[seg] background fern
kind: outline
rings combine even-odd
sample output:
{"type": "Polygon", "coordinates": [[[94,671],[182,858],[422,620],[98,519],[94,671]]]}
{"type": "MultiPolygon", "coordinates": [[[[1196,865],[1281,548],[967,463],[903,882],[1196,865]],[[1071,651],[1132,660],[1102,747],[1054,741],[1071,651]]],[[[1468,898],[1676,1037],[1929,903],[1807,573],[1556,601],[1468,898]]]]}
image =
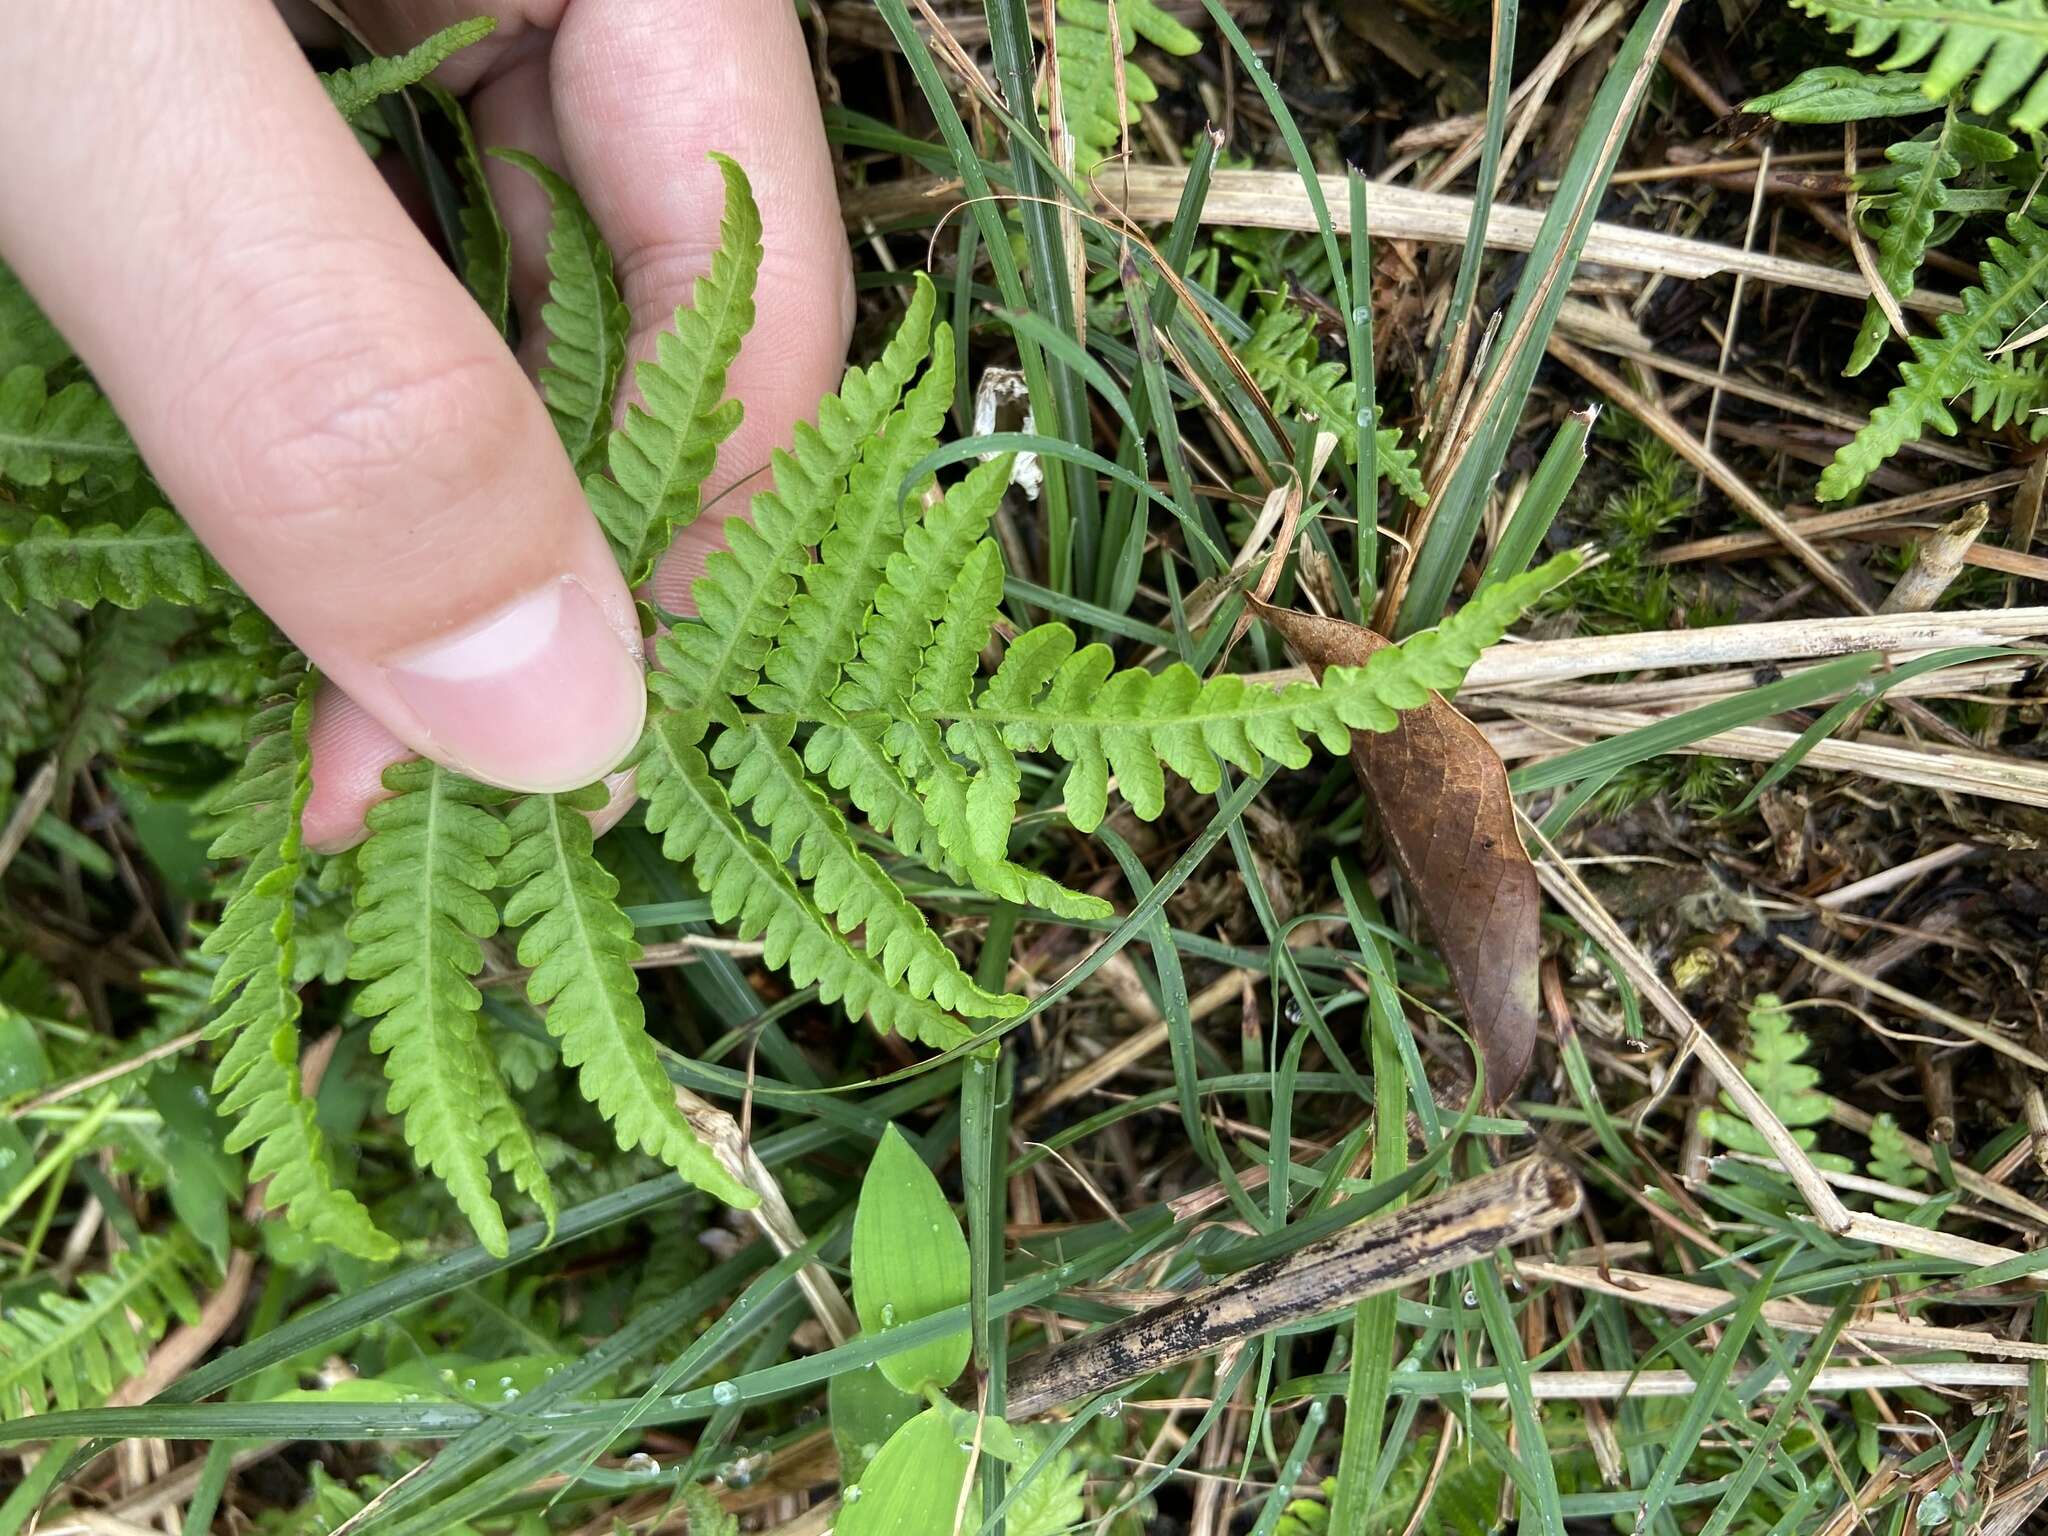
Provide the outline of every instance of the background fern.
{"type": "Polygon", "coordinates": [[[1140,37],[1169,55],[1192,55],[1200,49],[1200,38],[1157,6],[1154,0],[1118,0],[1114,38],[1109,8],[1102,0],[1059,0],[1055,30],[1060,68],[1061,95],[1067,130],[1075,142],[1075,171],[1084,177],[1105,157],[1118,151],[1124,125],[1138,123],[1140,106],[1157,99],[1157,86],[1134,53],[1140,37]],[[1123,58],[1120,72],[1116,55],[1119,41],[1123,58]],[[1122,110],[1119,105],[1119,72],[1122,77],[1122,110]]]}
{"type": "Polygon", "coordinates": [[[2043,0],[1791,0],[1792,5],[1827,23],[1831,29],[1852,33],[1851,54],[1861,57],[1890,50],[1880,66],[1890,71],[1925,64],[1922,89],[1930,99],[1941,100],[1976,75],[1968,103],[1975,112],[1995,112],[2021,97],[2008,113],[2015,126],[2032,131],[2048,123],[2048,9],[2043,0]]]}
{"type": "Polygon", "coordinates": [[[114,1254],[106,1271],[87,1272],[78,1279],[77,1295],[53,1290],[0,1316],[0,1420],[102,1402],[120,1382],[143,1371],[150,1346],[161,1337],[173,1319],[194,1322],[199,1310],[192,1287],[205,1265],[190,1241],[178,1234],[146,1239],[137,1247],[114,1254]]]}

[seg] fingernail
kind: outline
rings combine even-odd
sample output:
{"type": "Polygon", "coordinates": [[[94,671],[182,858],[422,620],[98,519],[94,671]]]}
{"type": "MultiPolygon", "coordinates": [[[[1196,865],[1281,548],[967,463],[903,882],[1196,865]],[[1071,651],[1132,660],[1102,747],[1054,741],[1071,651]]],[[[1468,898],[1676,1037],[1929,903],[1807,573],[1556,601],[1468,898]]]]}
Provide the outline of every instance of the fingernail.
{"type": "Polygon", "coordinates": [[[636,655],[580,582],[565,577],[526,594],[468,629],[386,663],[386,677],[401,703],[414,714],[434,757],[480,780],[524,792],[556,792],[589,784],[616,767],[637,740],[644,719],[645,691],[636,655]]]}

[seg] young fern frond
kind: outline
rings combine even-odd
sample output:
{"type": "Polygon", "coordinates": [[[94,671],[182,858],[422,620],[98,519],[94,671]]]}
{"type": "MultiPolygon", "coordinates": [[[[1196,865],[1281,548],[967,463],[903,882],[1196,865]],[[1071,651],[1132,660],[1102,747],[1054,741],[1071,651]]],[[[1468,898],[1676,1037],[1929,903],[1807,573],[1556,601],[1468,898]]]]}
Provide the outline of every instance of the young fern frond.
{"type": "MultiPolygon", "coordinates": [[[[1828,1097],[1816,1091],[1822,1075],[1803,1061],[1810,1044],[1776,994],[1764,993],[1756,998],[1748,1013],[1748,1054],[1743,1066],[1744,1075],[1803,1148],[1813,1148],[1818,1134],[1811,1128],[1828,1121],[1828,1097]]],[[[1767,1142],[1724,1097],[1722,1104],[1702,1110],[1702,1128],[1709,1137],[1738,1152],[1767,1157],[1775,1155],[1767,1142]]],[[[1816,1166],[1849,1172],[1848,1160],[1825,1153],[1812,1153],[1816,1166]]]]}
{"type": "Polygon", "coordinates": [[[1199,52],[1200,38],[1149,0],[1118,0],[1116,37],[1113,41],[1109,8],[1100,0],[1060,0],[1054,31],[1066,128],[1076,144],[1075,170],[1084,177],[1105,157],[1118,151],[1123,126],[1139,121],[1138,107],[1157,98],[1157,85],[1132,54],[1140,36],[1168,54],[1184,56],[1199,52]],[[1118,75],[1122,75],[1124,110],[1119,107],[1118,75]],[[1123,55],[1119,72],[1118,47],[1123,55]]]}
{"type": "MultiPolygon", "coordinates": [[[[1967,168],[2012,158],[2018,146],[2002,135],[1959,122],[1951,106],[1930,138],[1907,139],[1886,148],[1887,169],[1861,180],[1864,185],[1884,188],[1859,204],[1866,228],[1874,234],[1876,269],[1893,297],[1902,300],[1908,296],[1928,247],[1936,242],[1937,215],[1945,206],[1950,183],[1967,168]]],[[[1892,332],[1882,304],[1871,298],[1843,373],[1855,376],[1873,361],[1892,332]]]]}
{"type": "MultiPolygon", "coordinates": [[[[2010,240],[1990,239],[1990,258],[1981,264],[1982,285],[1964,290],[1962,312],[1938,316],[1936,337],[1910,337],[1913,359],[1900,366],[1900,382],[1854,438],[1842,447],[1820,478],[1819,497],[1826,502],[1852,495],[1887,460],[1931,425],[1948,436],[1959,430],[1949,402],[1965,396],[1971,417],[1999,428],[2048,398],[2048,378],[2008,358],[1989,358],[2013,328],[2030,319],[2048,294],[2048,231],[2015,213],[2006,219],[2010,240]]],[[[2048,429],[2048,417],[2035,417],[2029,428],[2034,436],[2048,429]]]]}
{"type": "Polygon", "coordinates": [[[248,753],[233,780],[214,799],[211,808],[225,823],[209,849],[211,858],[248,860],[201,952],[219,961],[211,995],[221,1010],[207,1027],[208,1038],[229,1040],[213,1081],[220,1113],[236,1122],[225,1143],[229,1152],[255,1146],[249,1177],[268,1180],[267,1201],[284,1210],[292,1227],[358,1257],[381,1260],[396,1256],[396,1244],[376,1227],[356,1196],[336,1184],[312,1100],[305,1095],[300,1077],[298,1020],[301,1006],[294,977],[294,894],[301,872],[300,816],[310,789],[307,742],[314,678],[302,665],[280,685],[288,689],[252,717],[248,753]]]}
{"type": "Polygon", "coordinates": [[[772,849],[743,826],[691,734],[691,722],[673,711],[654,709],[635,759],[649,830],[662,835],[665,856],[688,865],[720,923],[734,923],[741,938],[761,937],[768,965],[787,970],[796,986],[816,985],[823,1001],[840,1003],[852,1017],[868,1016],[877,1028],[942,1049],[970,1039],[972,1031],[938,1007],[894,989],[878,961],[856,949],[800,890],[772,849]]]}
{"type": "Polygon", "coordinates": [[[729,1204],[750,1208],[758,1198],[733,1178],[695,1134],[682,1114],[647,1029],[632,962],[641,954],[629,920],[615,902],[619,884],[595,857],[588,812],[602,808],[607,795],[599,784],[569,794],[527,796],[508,817],[510,846],[500,865],[500,880],[512,889],[503,916],[508,926],[526,926],[517,946],[520,963],[531,968],[525,990],[559,1043],[564,1063],[577,1070],[580,1089],[611,1125],[621,1148],[644,1150],[675,1168],[686,1180],[729,1204]]]}
{"type": "MultiPolygon", "coordinates": [[[[1283,300],[1266,304],[1254,327],[1253,335],[1237,350],[1239,358],[1277,409],[1309,417],[1336,434],[1346,463],[1355,461],[1356,441],[1351,425],[1357,415],[1356,388],[1341,362],[1319,360],[1317,340],[1304,315],[1283,300]]],[[[1416,465],[1416,450],[1403,446],[1397,427],[1375,427],[1377,473],[1414,504],[1425,504],[1428,495],[1416,465]]]]}
{"type": "Polygon", "coordinates": [[[868,368],[849,368],[838,392],[821,401],[815,426],[798,423],[791,450],[773,454],[774,488],[755,497],[751,517],[727,522],[728,549],[712,553],[691,593],[703,623],[679,626],[656,644],[661,669],[652,680],[656,693],[687,721],[698,721],[697,740],[713,718],[731,718],[730,700],[753,689],[810,555],[831,526],[849,475],[870,438],[881,428],[929,351],[936,294],[929,280],[920,274],[905,317],[879,359],[868,368]]]}
{"type": "Polygon", "coordinates": [[[449,123],[455,138],[454,166],[461,185],[462,202],[459,211],[461,271],[467,289],[501,335],[509,335],[510,309],[510,239],[489,186],[468,112],[451,92],[431,82],[424,87],[424,95],[449,123]]]}
{"type": "Polygon", "coordinates": [[[792,599],[763,666],[763,682],[753,691],[757,704],[794,713],[817,713],[835,695],[845,665],[854,658],[887,564],[901,547],[906,522],[902,480],[935,447],[953,392],[951,328],[942,324],[934,332],[930,364],[921,380],[905,394],[901,408],[889,416],[856,463],[832,525],[820,542],[818,561],[804,567],[802,590],[792,599]]]}
{"type": "Polygon", "coordinates": [[[73,530],[52,516],[40,516],[23,535],[9,543],[0,534],[0,600],[19,614],[30,604],[52,607],[68,601],[89,607],[102,602],[130,610],[157,601],[190,606],[204,602],[224,585],[225,578],[183,522],[165,508],[151,508],[129,528],[104,523],[73,530]]]}
{"type": "Polygon", "coordinates": [[[455,23],[431,35],[403,54],[375,57],[358,64],[319,75],[331,101],[344,118],[353,120],[377,101],[426,80],[431,73],[461,49],[482,40],[497,24],[491,17],[479,17],[455,23]]]}
{"type": "Polygon", "coordinates": [[[508,1243],[504,1219],[493,1193],[486,1159],[492,1153],[553,1222],[555,1203],[538,1151],[481,1033],[481,997],[472,980],[485,963],[480,941],[496,933],[500,921],[492,895],[510,839],[491,808],[505,796],[418,759],[386,769],[383,785],[394,794],[367,814],[371,835],[357,855],[359,879],[347,932],[352,948],[348,975],[368,983],[355,998],[355,1011],[376,1021],[370,1048],[384,1055],[391,1111],[403,1115],[406,1138],[420,1163],[442,1180],[487,1250],[502,1257],[508,1243]]]}
{"type": "Polygon", "coordinates": [[[137,1246],[114,1253],[106,1271],[85,1273],[78,1281],[77,1294],[54,1291],[0,1315],[0,1419],[13,1419],[53,1410],[69,1410],[100,1403],[122,1382],[144,1371],[151,1346],[162,1337],[172,1319],[196,1323],[199,1310],[190,1282],[204,1262],[190,1239],[175,1232],[167,1236],[148,1236],[137,1246]]]}
{"type": "Polygon", "coordinates": [[[53,693],[67,681],[82,643],[75,627],[57,610],[32,605],[19,613],[0,607],[0,784],[12,783],[8,769],[15,754],[43,739],[53,693]]]}
{"type": "Polygon", "coordinates": [[[538,374],[543,395],[564,447],[582,477],[598,469],[612,423],[613,407],[629,331],[629,315],[618,290],[610,252],[575,189],[543,163],[522,151],[495,147],[490,153],[532,175],[546,194],[552,208],[548,241],[549,301],[540,312],[548,333],[547,364],[538,374]]]}
{"type": "Polygon", "coordinates": [[[1951,95],[1982,68],[1968,102],[1974,112],[1992,114],[2020,95],[2009,115],[2015,127],[2033,131],[2048,122],[2048,0],[1790,0],[1794,7],[1826,22],[1832,31],[1853,33],[1850,54],[1863,58],[1891,48],[1880,69],[1901,71],[1924,63],[1923,92],[1937,101],[1951,95]]]}
{"type": "Polygon", "coordinates": [[[1311,758],[1304,735],[1317,737],[1328,752],[1344,752],[1352,730],[1389,731],[1398,723],[1398,711],[1423,705],[1431,691],[1454,688],[1483,649],[1495,642],[1529,605],[1576,569],[1576,558],[1568,554],[1485,590],[1437,628],[1375,653],[1364,667],[1329,667],[1319,685],[1304,682],[1269,688],[1229,673],[1204,680],[1181,663],[1156,674],[1140,669],[1114,670],[1114,655],[1100,643],[1075,650],[1075,636],[1062,624],[1041,625],[1012,642],[995,677],[971,707],[951,710],[950,742],[962,749],[964,730],[993,725],[1012,749],[1052,752],[1073,765],[1067,784],[1067,816],[1082,831],[1093,830],[1105,812],[1108,774],[1115,771],[1120,793],[1143,820],[1155,819],[1165,807],[1162,768],[1170,768],[1203,795],[1218,788],[1222,761],[1251,773],[1263,772],[1265,756],[1297,769],[1311,758]]]}
{"type": "Polygon", "coordinates": [[[584,482],[590,503],[631,585],[644,581],[676,534],[699,516],[703,484],[715,465],[718,447],[736,430],[742,415],[739,401],[725,397],[726,374],[753,322],[755,284],[762,257],[760,216],[744,174],[730,158],[714,155],[727,189],[720,243],[707,273],[696,281],[691,305],[677,308],[673,327],[658,338],[656,354],[634,370],[643,403],[633,406],[608,443],[609,478],[594,473],[584,482]]]}
{"type": "Polygon", "coordinates": [[[1846,65],[1825,65],[1807,69],[1784,87],[1741,103],[1741,112],[1771,116],[1784,123],[1828,124],[1917,115],[1943,110],[1944,101],[1929,98],[1924,89],[1925,75],[1908,73],[1874,74],[1846,65]]]}
{"type": "Polygon", "coordinates": [[[44,370],[26,362],[0,376],[0,481],[31,489],[75,484],[91,472],[107,476],[117,487],[132,483],[140,467],[134,445],[108,402],[92,384],[80,379],[50,394],[44,370]]]}

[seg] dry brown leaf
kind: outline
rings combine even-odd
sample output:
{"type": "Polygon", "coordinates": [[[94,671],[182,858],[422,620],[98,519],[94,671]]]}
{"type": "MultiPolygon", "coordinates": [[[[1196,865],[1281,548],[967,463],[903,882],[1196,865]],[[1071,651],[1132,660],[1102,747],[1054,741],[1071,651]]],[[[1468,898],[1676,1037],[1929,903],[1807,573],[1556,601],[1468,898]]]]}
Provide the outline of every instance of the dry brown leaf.
{"type": "MultiPolygon", "coordinates": [[[[1521,1082],[1532,1056],[1537,1024],[1541,900],[1537,877],[1517,832],[1504,764],[1481,731],[1438,695],[1425,706],[1405,713],[1392,733],[1353,733],[1352,760],[1400,869],[1414,889],[1465,1010],[1467,1023],[1483,1055],[1488,1100],[1503,1104],[1521,1082]]],[[[1256,611],[1318,676],[1329,665],[1361,666],[1389,641],[1368,629],[1340,620],[1260,605],[1256,611]]]]}

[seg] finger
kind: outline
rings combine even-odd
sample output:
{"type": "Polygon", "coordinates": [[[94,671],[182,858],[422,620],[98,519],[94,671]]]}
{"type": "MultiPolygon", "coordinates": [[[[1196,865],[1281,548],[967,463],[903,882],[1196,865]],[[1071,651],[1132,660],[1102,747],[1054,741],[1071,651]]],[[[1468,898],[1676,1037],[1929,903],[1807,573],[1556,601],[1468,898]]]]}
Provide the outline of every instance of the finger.
{"type": "Polygon", "coordinates": [[[415,754],[337,687],[325,683],[316,695],[309,735],[312,785],[300,820],[305,845],[319,853],[337,853],[361,841],[367,833],[365,819],[368,808],[389,796],[382,783],[384,769],[415,754]]]}
{"type": "Polygon", "coordinates": [[[0,159],[0,247],[112,397],[166,490],[229,572],[333,680],[402,743],[480,778],[528,791],[589,783],[614,766],[636,738],[644,705],[633,606],[533,391],[491,326],[409,222],[329,104],[267,0],[188,0],[136,8],[116,0],[21,8],[0,31],[0,140],[17,148],[0,159]],[[233,81],[234,90],[193,90],[197,79],[233,81]]]}
{"type": "Polygon", "coordinates": [[[707,550],[721,545],[724,518],[743,512],[755,478],[840,379],[853,311],[850,259],[839,221],[836,188],[796,9],[770,0],[696,0],[681,9],[670,0],[571,0],[559,26],[549,62],[555,118],[569,171],[618,259],[622,290],[633,317],[632,356],[646,356],[717,246],[724,189],[708,152],[727,152],[747,170],[762,211],[764,258],[756,295],[757,320],[729,376],[729,390],[744,402],[745,420],[721,449],[717,472],[705,489],[706,513],[681,539],[657,573],[654,592],[665,607],[682,608],[707,550]]]}

